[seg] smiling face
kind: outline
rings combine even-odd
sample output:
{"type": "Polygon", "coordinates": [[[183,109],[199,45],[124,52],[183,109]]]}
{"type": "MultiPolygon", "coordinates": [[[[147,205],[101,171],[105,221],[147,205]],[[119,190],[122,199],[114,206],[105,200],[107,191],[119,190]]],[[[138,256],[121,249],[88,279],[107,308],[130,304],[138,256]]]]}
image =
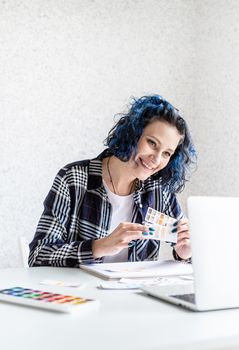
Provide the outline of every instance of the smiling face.
{"type": "Polygon", "coordinates": [[[149,124],[145,127],[141,136],[138,142],[137,149],[137,153],[131,157],[130,162],[133,168],[133,175],[140,180],[145,180],[152,175],[166,167],[171,157],[175,151],[182,137],[179,133],[176,127],[171,125],[164,121],[155,120],[149,124]]]}

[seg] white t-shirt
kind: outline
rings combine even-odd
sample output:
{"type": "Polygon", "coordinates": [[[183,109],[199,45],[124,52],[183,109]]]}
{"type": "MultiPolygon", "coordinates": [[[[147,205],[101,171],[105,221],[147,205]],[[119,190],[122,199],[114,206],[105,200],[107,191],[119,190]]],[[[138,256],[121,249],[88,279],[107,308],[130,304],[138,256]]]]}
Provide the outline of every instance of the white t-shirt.
{"type": "MultiPolygon", "coordinates": [[[[124,222],[131,222],[132,218],[134,200],[133,199],[133,193],[129,195],[125,196],[121,196],[117,195],[110,191],[110,190],[103,179],[103,183],[107,193],[110,202],[112,206],[112,214],[111,221],[109,229],[109,232],[112,233],[115,228],[121,223],[124,222]]],[[[123,250],[116,254],[112,256],[108,256],[104,257],[103,261],[104,263],[117,262],[121,262],[128,261],[128,248],[124,248],[123,250]]]]}

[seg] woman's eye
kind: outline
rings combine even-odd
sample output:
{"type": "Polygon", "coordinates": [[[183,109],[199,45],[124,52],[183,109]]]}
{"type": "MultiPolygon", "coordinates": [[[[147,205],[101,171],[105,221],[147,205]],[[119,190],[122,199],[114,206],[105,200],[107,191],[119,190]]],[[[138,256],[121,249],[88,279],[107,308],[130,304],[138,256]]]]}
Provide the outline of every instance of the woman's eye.
{"type": "Polygon", "coordinates": [[[148,139],[148,143],[154,147],[156,147],[156,142],[155,142],[152,140],[148,139]]]}
{"type": "Polygon", "coordinates": [[[168,152],[164,152],[165,159],[166,158],[172,157],[170,156],[172,155],[168,152]]]}

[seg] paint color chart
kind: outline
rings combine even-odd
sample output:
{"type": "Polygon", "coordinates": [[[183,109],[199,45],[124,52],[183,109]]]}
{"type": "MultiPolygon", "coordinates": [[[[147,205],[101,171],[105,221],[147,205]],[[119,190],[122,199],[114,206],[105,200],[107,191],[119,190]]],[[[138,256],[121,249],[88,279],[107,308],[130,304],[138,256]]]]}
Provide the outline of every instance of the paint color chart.
{"type": "Polygon", "coordinates": [[[82,310],[88,308],[94,304],[95,304],[95,300],[83,298],[78,296],[66,295],[38,290],[20,287],[11,287],[13,288],[4,289],[0,290],[0,300],[30,306],[41,308],[48,309],[61,312],[69,312],[78,310],[82,310]]]}
{"type": "Polygon", "coordinates": [[[143,232],[144,238],[147,239],[152,239],[165,241],[173,243],[177,243],[177,232],[171,232],[177,228],[174,224],[178,221],[176,219],[169,216],[154,209],[149,207],[146,214],[145,221],[145,225],[149,227],[149,232],[143,232]]]}

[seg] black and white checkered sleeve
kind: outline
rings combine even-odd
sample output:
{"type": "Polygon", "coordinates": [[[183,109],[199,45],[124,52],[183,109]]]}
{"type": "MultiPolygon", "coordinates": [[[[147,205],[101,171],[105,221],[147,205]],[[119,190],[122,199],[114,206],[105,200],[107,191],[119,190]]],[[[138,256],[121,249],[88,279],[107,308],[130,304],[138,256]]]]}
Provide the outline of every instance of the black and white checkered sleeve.
{"type": "Polygon", "coordinates": [[[67,182],[66,170],[64,168],[60,170],[55,179],[52,187],[44,202],[44,211],[39,221],[35,235],[32,242],[29,244],[30,250],[29,258],[28,260],[29,266],[46,266],[69,267],[79,267],[80,263],[96,262],[92,254],[92,240],[79,241],[75,241],[70,237],[76,237],[75,233],[69,232],[71,217],[71,200],[69,186],[67,182]]]}

